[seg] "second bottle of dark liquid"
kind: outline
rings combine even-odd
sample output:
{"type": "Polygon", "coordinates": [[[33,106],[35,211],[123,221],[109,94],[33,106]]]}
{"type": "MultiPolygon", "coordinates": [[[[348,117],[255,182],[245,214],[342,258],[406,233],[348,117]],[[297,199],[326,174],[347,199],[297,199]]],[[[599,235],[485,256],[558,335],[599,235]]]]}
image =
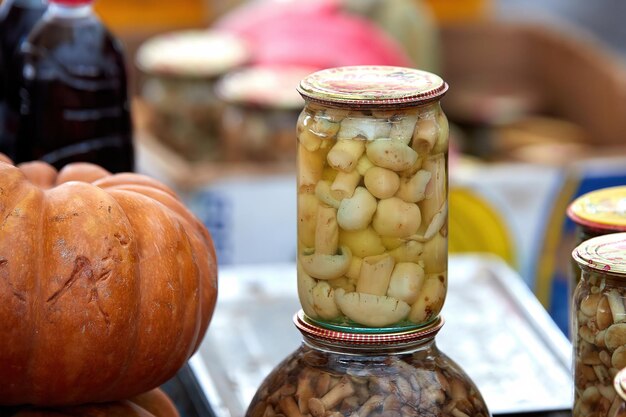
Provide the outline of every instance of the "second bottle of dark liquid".
{"type": "Polygon", "coordinates": [[[81,161],[95,163],[113,172],[132,171],[134,167],[134,153],[132,139],[132,126],[127,93],[127,79],[124,59],[121,47],[92,11],[90,0],[51,0],[47,11],[22,45],[19,55],[22,67],[19,97],[15,97],[12,104],[20,114],[17,142],[16,162],[40,159],[60,168],[68,163],[81,161]]]}

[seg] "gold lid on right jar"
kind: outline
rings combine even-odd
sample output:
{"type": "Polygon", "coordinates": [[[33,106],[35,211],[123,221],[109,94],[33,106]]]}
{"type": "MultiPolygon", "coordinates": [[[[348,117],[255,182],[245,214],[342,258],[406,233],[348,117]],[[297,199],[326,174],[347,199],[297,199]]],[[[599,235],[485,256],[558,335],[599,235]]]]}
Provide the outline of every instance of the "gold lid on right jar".
{"type": "Polygon", "coordinates": [[[600,230],[615,231],[626,231],[626,186],[617,186],[597,190],[584,194],[576,199],[568,208],[567,213],[570,219],[576,223],[584,227],[600,230]]]}
{"type": "Polygon", "coordinates": [[[626,274],[626,233],[616,233],[599,236],[582,242],[571,254],[581,267],[585,267],[596,271],[613,274],[620,275],[626,274]]]}

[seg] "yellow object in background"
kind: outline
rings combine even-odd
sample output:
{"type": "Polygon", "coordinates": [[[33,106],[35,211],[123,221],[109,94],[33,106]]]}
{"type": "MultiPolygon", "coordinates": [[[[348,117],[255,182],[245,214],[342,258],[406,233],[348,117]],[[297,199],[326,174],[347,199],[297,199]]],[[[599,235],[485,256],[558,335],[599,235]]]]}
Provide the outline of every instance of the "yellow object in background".
{"type": "Polygon", "coordinates": [[[114,32],[135,32],[154,31],[163,28],[205,27],[212,20],[214,13],[212,2],[205,0],[179,0],[175,1],[165,0],[100,0],[95,3],[95,10],[106,25],[114,32]]]}
{"type": "MultiPolygon", "coordinates": [[[[441,23],[450,23],[459,22],[480,20],[491,14],[491,10],[492,6],[490,0],[423,0],[431,9],[436,20],[441,23]]],[[[420,4],[423,1],[419,0],[420,4]]]]}
{"type": "Polygon", "coordinates": [[[492,207],[490,203],[471,190],[466,188],[452,187],[449,196],[449,205],[450,209],[449,218],[448,244],[450,253],[490,253],[498,256],[510,265],[514,266],[516,261],[514,246],[505,220],[497,210],[492,207]]]}

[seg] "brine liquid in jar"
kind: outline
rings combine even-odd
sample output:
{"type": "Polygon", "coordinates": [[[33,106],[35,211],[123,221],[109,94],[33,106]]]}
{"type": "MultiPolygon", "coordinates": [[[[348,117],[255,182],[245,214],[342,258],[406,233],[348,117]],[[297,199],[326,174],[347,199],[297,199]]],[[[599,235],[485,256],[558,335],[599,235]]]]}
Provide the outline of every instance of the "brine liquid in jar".
{"type": "Polygon", "coordinates": [[[482,395],[475,384],[462,368],[437,347],[435,337],[443,324],[443,319],[438,319],[426,327],[397,334],[356,334],[329,330],[315,325],[299,312],[294,321],[304,337],[301,346],[288,356],[270,372],[259,387],[248,407],[245,417],[285,416],[338,417],[356,416],[371,417],[430,417],[435,416],[466,417],[491,417],[490,413],[482,395]]]}
{"type": "Polygon", "coordinates": [[[299,90],[307,103],[298,120],[297,180],[298,184],[298,291],[303,310],[309,318],[326,327],[359,332],[393,332],[428,325],[441,311],[447,291],[447,191],[448,121],[438,101],[447,89],[447,84],[434,74],[408,68],[356,66],[324,70],[310,75],[301,82],[299,90]]]}
{"type": "Polygon", "coordinates": [[[23,64],[19,96],[14,104],[19,109],[20,119],[17,142],[16,163],[37,159],[43,160],[59,168],[71,162],[89,162],[97,164],[112,172],[132,171],[134,166],[134,154],[130,110],[127,95],[127,80],[124,56],[119,44],[94,14],[89,0],[52,0],[47,11],[22,46],[20,53],[23,64]]]}

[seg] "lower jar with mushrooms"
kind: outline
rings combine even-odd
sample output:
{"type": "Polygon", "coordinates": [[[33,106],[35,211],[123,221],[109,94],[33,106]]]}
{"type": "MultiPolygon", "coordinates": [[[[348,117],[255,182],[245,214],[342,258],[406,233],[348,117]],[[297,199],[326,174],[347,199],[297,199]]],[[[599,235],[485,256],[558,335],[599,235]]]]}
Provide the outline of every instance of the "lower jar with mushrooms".
{"type": "Polygon", "coordinates": [[[444,324],[440,318],[427,327],[409,332],[381,334],[358,334],[327,330],[316,325],[301,312],[294,317],[294,322],[303,335],[303,344],[274,369],[262,383],[247,410],[246,417],[284,416],[289,417],[334,417],[347,416],[370,417],[446,416],[457,417],[488,417],[490,414],[480,393],[475,385],[459,366],[438,349],[434,337],[444,324]]]}
{"type": "Polygon", "coordinates": [[[593,416],[598,417],[625,416],[623,401],[616,391],[614,380],[619,371],[626,366],[626,233],[617,233],[597,237],[584,241],[574,250],[573,257],[581,269],[581,278],[574,292],[571,316],[574,367],[574,394],[573,417],[593,416]]]}

